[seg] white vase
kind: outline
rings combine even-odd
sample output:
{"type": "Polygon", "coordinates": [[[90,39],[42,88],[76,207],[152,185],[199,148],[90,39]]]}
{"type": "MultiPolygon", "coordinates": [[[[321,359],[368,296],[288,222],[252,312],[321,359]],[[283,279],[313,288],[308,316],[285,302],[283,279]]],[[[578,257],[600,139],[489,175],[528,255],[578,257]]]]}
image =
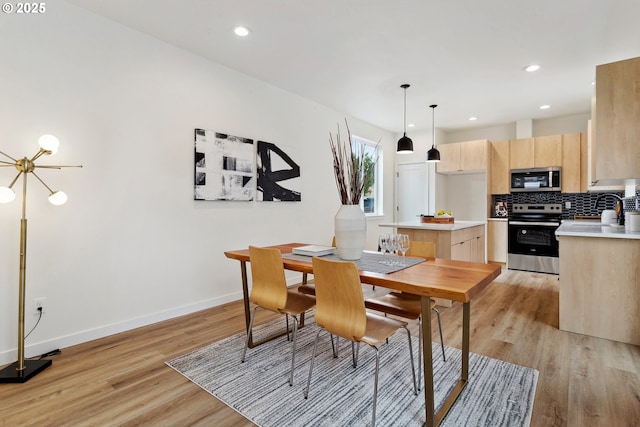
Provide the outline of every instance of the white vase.
{"type": "Polygon", "coordinates": [[[335,216],[334,221],[336,245],[337,252],[342,260],[359,260],[364,250],[366,237],[366,227],[367,223],[365,214],[359,205],[342,205],[335,216]]]}

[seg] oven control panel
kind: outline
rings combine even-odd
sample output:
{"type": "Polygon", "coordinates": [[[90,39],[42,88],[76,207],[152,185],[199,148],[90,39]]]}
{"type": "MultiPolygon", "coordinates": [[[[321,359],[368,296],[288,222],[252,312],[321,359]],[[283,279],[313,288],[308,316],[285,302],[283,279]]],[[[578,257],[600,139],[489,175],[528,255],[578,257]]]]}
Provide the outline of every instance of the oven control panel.
{"type": "Polygon", "coordinates": [[[522,214],[530,213],[543,214],[562,214],[562,204],[514,204],[512,207],[513,213],[522,214]]]}

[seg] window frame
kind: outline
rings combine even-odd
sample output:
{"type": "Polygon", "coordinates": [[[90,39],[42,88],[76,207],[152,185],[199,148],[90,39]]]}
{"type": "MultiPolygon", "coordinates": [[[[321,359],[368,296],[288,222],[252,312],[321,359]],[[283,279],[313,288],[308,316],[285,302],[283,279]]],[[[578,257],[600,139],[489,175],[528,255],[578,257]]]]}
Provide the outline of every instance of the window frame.
{"type": "Polygon", "coordinates": [[[360,145],[365,145],[365,153],[369,147],[375,156],[377,156],[377,160],[374,169],[374,182],[371,194],[373,195],[374,203],[373,212],[366,212],[364,205],[365,197],[364,194],[360,201],[360,206],[367,217],[384,216],[383,203],[383,150],[381,144],[372,141],[368,139],[356,135],[352,135],[351,143],[354,151],[358,149],[360,145]]]}

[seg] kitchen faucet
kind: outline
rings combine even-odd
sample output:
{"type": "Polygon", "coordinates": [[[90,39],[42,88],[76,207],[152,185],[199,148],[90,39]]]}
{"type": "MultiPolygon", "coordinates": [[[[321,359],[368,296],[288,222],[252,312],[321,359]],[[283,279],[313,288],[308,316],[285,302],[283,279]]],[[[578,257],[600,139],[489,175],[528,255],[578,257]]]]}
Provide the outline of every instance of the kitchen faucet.
{"type": "Polygon", "coordinates": [[[605,193],[598,196],[595,201],[594,208],[597,212],[597,206],[600,199],[609,196],[618,199],[616,210],[617,217],[617,221],[619,225],[625,225],[624,204],[624,199],[618,195],[609,193],[605,193]]]}

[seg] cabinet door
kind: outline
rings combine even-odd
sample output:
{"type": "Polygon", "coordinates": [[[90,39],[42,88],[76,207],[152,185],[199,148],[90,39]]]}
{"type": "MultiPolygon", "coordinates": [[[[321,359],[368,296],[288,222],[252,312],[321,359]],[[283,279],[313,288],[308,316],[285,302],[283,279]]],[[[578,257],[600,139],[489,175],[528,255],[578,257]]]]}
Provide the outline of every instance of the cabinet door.
{"type": "Polygon", "coordinates": [[[640,57],[596,67],[596,138],[597,146],[595,151],[596,169],[595,180],[620,179],[636,179],[640,177],[640,126],[638,126],[638,117],[640,117],[640,57]]]}
{"type": "Polygon", "coordinates": [[[534,167],[556,167],[562,165],[562,135],[553,135],[551,136],[538,137],[534,138],[534,167]]]}
{"type": "MultiPolygon", "coordinates": [[[[580,192],[584,193],[588,191],[589,182],[588,179],[589,174],[588,149],[588,133],[583,131],[580,135],[580,192]]],[[[590,126],[590,119],[588,126],[590,126]]]]}
{"type": "Polygon", "coordinates": [[[467,240],[451,245],[451,259],[454,260],[467,261],[471,261],[471,244],[469,240],[467,240]]]}
{"type": "Polygon", "coordinates": [[[460,170],[460,151],[461,143],[452,143],[448,144],[442,144],[437,147],[440,153],[441,161],[437,163],[436,168],[437,173],[456,172],[460,170]]]}
{"type": "Polygon", "coordinates": [[[581,133],[574,133],[572,134],[566,134],[562,135],[562,169],[561,173],[562,187],[562,192],[567,193],[579,193],[581,186],[581,133]]]}
{"type": "Polygon", "coordinates": [[[488,249],[487,260],[489,261],[505,263],[507,262],[508,226],[507,221],[488,221],[487,228],[488,228],[488,232],[487,251],[488,249]]]}
{"type": "Polygon", "coordinates": [[[505,141],[491,142],[490,147],[491,154],[490,157],[490,178],[489,182],[490,190],[490,194],[509,194],[510,190],[510,180],[509,173],[510,169],[509,162],[509,140],[505,141]]]}
{"type": "Polygon", "coordinates": [[[509,159],[510,169],[515,169],[532,168],[534,165],[534,151],[533,138],[526,138],[524,139],[510,140],[509,151],[509,159]]]}
{"type": "Polygon", "coordinates": [[[486,171],[487,167],[487,150],[488,140],[477,140],[475,141],[469,141],[461,143],[460,154],[460,169],[463,171],[471,171],[475,172],[486,171]]]}

